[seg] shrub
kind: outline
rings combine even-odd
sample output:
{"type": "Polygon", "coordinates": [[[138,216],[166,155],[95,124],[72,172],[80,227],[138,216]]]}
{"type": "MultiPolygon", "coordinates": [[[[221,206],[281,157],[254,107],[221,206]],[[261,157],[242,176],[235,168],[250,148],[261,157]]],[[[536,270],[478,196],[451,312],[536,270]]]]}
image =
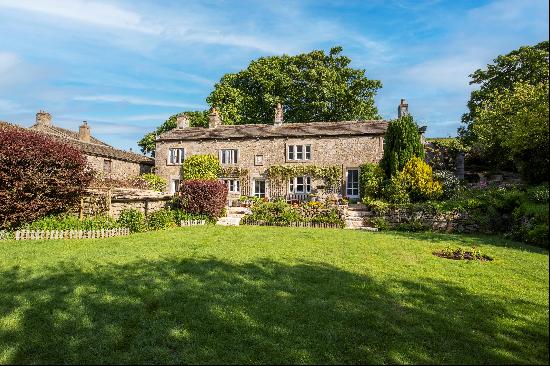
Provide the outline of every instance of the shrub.
{"type": "Polygon", "coordinates": [[[413,157],[406,163],[404,168],[400,177],[408,189],[412,200],[417,201],[436,199],[442,195],[443,191],[443,187],[441,183],[434,180],[431,167],[421,159],[416,157],[413,157]]]}
{"type": "Polygon", "coordinates": [[[184,160],[182,167],[182,176],[183,180],[217,180],[221,170],[221,166],[219,160],[213,155],[194,155],[184,160]]]}
{"type": "Polygon", "coordinates": [[[112,218],[107,216],[98,216],[86,218],[80,220],[77,216],[61,214],[62,215],[49,215],[25,225],[24,228],[30,230],[96,230],[117,228],[122,226],[112,218]]]}
{"type": "Polygon", "coordinates": [[[225,208],[228,192],[226,185],[222,182],[217,180],[186,180],[182,182],[179,194],[179,207],[188,213],[205,215],[216,218],[221,216],[225,208]]]}
{"type": "Polygon", "coordinates": [[[380,230],[388,230],[390,229],[390,225],[388,221],[383,217],[375,217],[368,220],[368,223],[374,227],[379,229],[380,230]]]}
{"type": "Polygon", "coordinates": [[[546,185],[541,185],[533,187],[527,190],[527,193],[530,200],[537,203],[548,203],[549,201],[549,188],[548,184],[544,184],[546,185]]]}
{"type": "Polygon", "coordinates": [[[177,226],[172,211],[168,209],[161,209],[150,213],[147,217],[147,226],[148,230],[159,230],[176,227],[177,226]]]}
{"type": "Polygon", "coordinates": [[[147,173],[140,176],[140,178],[144,180],[146,182],[149,189],[161,192],[165,191],[167,186],[167,181],[163,178],[153,173],[147,173]]]}
{"type": "Polygon", "coordinates": [[[420,139],[420,134],[418,126],[410,115],[400,118],[389,123],[385,138],[384,153],[380,165],[384,170],[387,177],[393,176],[400,172],[408,161],[414,157],[424,158],[424,149],[420,139]]]}
{"type": "Polygon", "coordinates": [[[79,200],[93,177],[92,172],[87,168],[86,159],[77,149],[41,134],[16,128],[0,128],[0,140],[2,144],[0,151],[0,228],[13,229],[26,222],[30,222],[46,215],[64,212],[73,207],[79,200]]]}
{"type": "Polygon", "coordinates": [[[214,223],[217,221],[216,220],[209,216],[202,214],[192,214],[188,212],[186,212],[180,209],[174,209],[176,210],[172,210],[172,212],[176,225],[179,225],[181,221],[188,220],[204,220],[208,223],[214,223]]]}
{"type": "Polygon", "coordinates": [[[382,184],[385,178],[385,174],[383,169],[379,165],[375,164],[368,163],[360,166],[360,185],[361,195],[363,198],[367,197],[376,198],[380,197],[381,193],[382,184]]]}
{"type": "Polygon", "coordinates": [[[384,182],[382,188],[382,195],[384,199],[391,203],[400,204],[410,203],[410,198],[407,187],[405,183],[400,174],[396,174],[389,179],[384,182]]]}
{"type": "Polygon", "coordinates": [[[433,171],[433,178],[440,183],[441,183],[443,191],[442,192],[442,198],[448,199],[454,197],[455,197],[459,194],[461,187],[461,183],[460,181],[453,172],[446,170],[433,171]]]}
{"type": "Polygon", "coordinates": [[[146,230],[145,219],[144,214],[140,211],[136,209],[125,209],[121,211],[121,212],[119,217],[117,221],[120,226],[128,228],[132,232],[142,232],[146,230]]]}

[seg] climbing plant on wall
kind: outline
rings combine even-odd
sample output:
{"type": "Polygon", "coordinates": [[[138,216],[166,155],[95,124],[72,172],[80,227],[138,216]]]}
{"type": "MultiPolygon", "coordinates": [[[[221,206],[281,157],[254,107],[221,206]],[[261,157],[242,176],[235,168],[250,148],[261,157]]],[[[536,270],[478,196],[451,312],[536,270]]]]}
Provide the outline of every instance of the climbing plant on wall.
{"type": "Polygon", "coordinates": [[[275,165],[268,168],[266,172],[269,179],[282,183],[288,179],[300,176],[310,176],[315,179],[322,179],[327,187],[333,188],[337,186],[342,176],[342,168],[338,166],[325,166],[321,167],[312,165],[302,166],[295,166],[275,165]]]}

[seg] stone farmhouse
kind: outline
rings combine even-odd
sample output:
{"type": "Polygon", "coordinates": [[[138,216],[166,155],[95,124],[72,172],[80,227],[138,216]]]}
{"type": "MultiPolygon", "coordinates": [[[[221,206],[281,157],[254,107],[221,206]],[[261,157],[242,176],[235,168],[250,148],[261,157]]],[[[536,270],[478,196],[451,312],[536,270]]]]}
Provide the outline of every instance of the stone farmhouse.
{"type": "MultiPolygon", "coordinates": [[[[181,178],[181,166],[185,158],[197,154],[211,154],[218,156],[225,172],[233,172],[222,178],[229,187],[230,199],[237,199],[240,195],[272,198],[303,199],[310,193],[318,193],[318,189],[326,189],[321,181],[310,176],[293,177],[283,182],[270,180],[267,174],[267,169],[274,165],[291,166],[305,166],[309,165],[321,167],[336,166],[341,169],[340,186],[333,192],[349,198],[359,198],[359,166],[368,162],[378,162],[383,156],[384,137],[389,122],[384,120],[325,122],[295,123],[284,123],[282,106],[278,105],[275,111],[274,124],[222,125],[217,110],[212,109],[208,128],[202,127],[189,127],[189,120],[184,116],[179,117],[176,128],[156,137],[155,169],[156,173],[167,180],[169,193],[177,192],[181,178]]],[[[399,116],[408,113],[408,104],[402,99],[397,111],[399,116]]]]}
{"type": "Polygon", "coordinates": [[[89,126],[85,120],[77,132],[52,125],[52,118],[51,114],[40,110],[36,115],[36,122],[29,130],[45,134],[55,139],[73,146],[80,150],[85,156],[90,167],[95,171],[98,178],[118,179],[122,180],[134,177],[144,173],[149,173],[153,169],[154,163],[153,159],[143,155],[114,148],[92,136],[89,126]]]}

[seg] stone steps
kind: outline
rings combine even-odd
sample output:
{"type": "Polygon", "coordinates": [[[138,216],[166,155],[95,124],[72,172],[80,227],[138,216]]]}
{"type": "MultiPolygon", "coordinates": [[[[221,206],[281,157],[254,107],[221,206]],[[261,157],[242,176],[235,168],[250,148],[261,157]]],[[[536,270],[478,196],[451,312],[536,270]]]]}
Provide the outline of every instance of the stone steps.
{"type": "Polygon", "coordinates": [[[359,230],[374,231],[378,231],[378,229],[373,227],[367,226],[364,223],[364,218],[367,217],[369,212],[365,206],[361,204],[357,204],[349,207],[346,214],[345,221],[345,229],[359,230]]]}
{"type": "Polygon", "coordinates": [[[228,226],[239,226],[241,219],[241,217],[226,217],[219,218],[215,225],[228,226]]]}

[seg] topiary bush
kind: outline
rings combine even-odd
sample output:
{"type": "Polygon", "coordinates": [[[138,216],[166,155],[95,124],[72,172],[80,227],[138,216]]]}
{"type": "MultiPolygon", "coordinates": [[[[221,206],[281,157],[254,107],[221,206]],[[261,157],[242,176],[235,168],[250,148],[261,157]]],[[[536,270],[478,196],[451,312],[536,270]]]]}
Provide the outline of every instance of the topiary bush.
{"type": "Polygon", "coordinates": [[[385,173],[383,169],[377,164],[368,163],[364,164],[360,167],[360,185],[361,197],[366,198],[377,198],[381,196],[382,186],[383,182],[385,178],[385,173]]]}
{"type": "Polygon", "coordinates": [[[216,218],[221,217],[224,211],[227,199],[228,191],[227,186],[222,182],[218,180],[183,180],[178,197],[179,204],[178,206],[188,213],[194,214],[205,215],[216,218]]]}
{"type": "Polygon", "coordinates": [[[409,190],[410,197],[414,201],[420,201],[436,199],[440,197],[443,193],[443,188],[442,184],[434,179],[432,169],[430,166],[421,159],[417,157],[412,157],[405,165],[400,177],[409,190]]]}
{"type": "Polygon", "coordinates": [[[217,157],[213,155],[193,155],[184,160],[182,167],[182,176],[183,180],[217,180],[221,169],[221,165],[217,157]]]}
{"type": "Polygon", "coordinates": [[[77,204],[93,177],[92,171],[87,168],[85,157],[75,148],[38,133],[17,128],[0,128],[0,139],[1,143],[0,154],[0,228],[13,229],[27,222],[31,222],[46,215],[65,212],[77,204]]]}
{"type": "Polygon", "coordinates": [[[385,143],[384,148],[384,153],[380,165],[384,170],[388,178],[399,173],[410,159],[414,157],[424,158],[424,148],[420,140],[420,133],[417,125],[414,121],[412,116],[406,115],[389,123],[387,131],[384,138],[385,143]]]}
{"type": "Polygon", "coordinates": [[[142,212],[136,209],[125,209],[121,211],[121,212],[117,221],[120,226],[130,229],[131,232],[141,232],[146,231],[145,216],[142,212]]]}

